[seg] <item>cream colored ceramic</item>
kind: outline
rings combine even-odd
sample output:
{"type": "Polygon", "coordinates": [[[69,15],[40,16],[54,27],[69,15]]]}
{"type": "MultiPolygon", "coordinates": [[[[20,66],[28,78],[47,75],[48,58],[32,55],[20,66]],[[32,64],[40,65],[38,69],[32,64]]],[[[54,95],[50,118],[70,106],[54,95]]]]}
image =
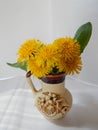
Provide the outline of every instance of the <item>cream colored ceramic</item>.
{"type": "Polygon", "coordinates": [[[31,88],[35,98],[35,104],[38,109],[45,117],[46,118],[49,120],[54,120],[59,119],[65,116],[71,108],[72,104],[72,96],[70,92],[69,92],[67,88],[65,88],[65,79],[63,82],[54,84],[44,83],[46,82],[41,81],[42,87],[43,88],[38,91],[37,91],[30,77],[31,76],[27,76],[27,78],[26,78],[31,88]]]}

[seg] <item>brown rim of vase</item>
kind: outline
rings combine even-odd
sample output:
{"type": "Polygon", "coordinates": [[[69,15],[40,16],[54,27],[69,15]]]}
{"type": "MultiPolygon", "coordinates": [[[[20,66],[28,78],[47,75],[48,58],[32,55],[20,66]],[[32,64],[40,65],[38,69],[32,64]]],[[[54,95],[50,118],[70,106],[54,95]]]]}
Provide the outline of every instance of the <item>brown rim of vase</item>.
{"type": "Polygon", "coordinates": [[[52,74],[48,75],[45,77],[41,78],[42,81],[46,83],[53,84],[60,83],[64,81],[65,79],[65,73],[61,73],[57,74],[52,74]]]}
{"type": "MultiPolygon", "coordinates": [[[[54,74],[50,74],[45,77],[40,78],[40,80],[41,80],[46,83],[51,84],[55,84],[63,82],[65,79],[65,75],[66,77],[65,73],[61,72],[63,73],[54,74]]],[[[26,74],[26,78],[30,77],[31,75],[31,71],[28,71],[26,74]]]]}

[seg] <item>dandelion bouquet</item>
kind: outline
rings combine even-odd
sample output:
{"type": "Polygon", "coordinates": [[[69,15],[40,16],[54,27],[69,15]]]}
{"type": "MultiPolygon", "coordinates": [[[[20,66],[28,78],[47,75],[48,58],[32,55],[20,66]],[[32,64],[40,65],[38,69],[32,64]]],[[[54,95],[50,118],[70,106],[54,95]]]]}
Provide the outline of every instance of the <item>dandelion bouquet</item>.
{"type": "Polygon", "coordinates": [[[10,66],[20,68],[26,71],[30,71],[32,75],[33,75],[38,78],[41,78],[46,76],[50,74],[54,74],[65,73],[66,75],[78,73],[82,70],[82,63],[81,54],[84,50],[88,43],[91,36],[92,30],[92,25],[89,21],[88,23],[84,24],[81,26],[79,28],[76,32],[74,38],[68,37],[59,38],[54,40],[53,43],[45,44],[40,41],[36,39],[33,39],[27,40],[22,44],[17,53],[18,57],[17,62],[15,63],[6,63],[10,66]]]}

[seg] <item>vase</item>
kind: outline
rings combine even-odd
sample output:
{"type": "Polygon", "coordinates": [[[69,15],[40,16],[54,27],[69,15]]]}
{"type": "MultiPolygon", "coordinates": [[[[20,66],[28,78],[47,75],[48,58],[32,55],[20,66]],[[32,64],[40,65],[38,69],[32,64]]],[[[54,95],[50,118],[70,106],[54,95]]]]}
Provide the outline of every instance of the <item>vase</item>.
{"type": "Polygon", "coordinates": [[[49,120],[53,121],[54,120],[60,119],[62,118],[68,113],[72,106],[72,96],[68,89],[65,86],[65,74],[63,73],[58,74],[48,75],[47,76],[40,79],[39,79],[41,83],[42,87],[40,90],[36,90],[36,89],[30,77],[31,75],[29,71],[26,75],[26,78],[28,83],[32,90],[35,100],[35,105],[42,114],[43,116],[49,120]]]}

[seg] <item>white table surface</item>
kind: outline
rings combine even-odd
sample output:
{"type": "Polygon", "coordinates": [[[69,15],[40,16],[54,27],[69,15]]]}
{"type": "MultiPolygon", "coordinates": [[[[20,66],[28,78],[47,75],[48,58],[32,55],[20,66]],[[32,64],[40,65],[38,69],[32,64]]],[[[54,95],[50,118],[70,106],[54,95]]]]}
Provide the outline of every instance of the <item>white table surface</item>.
{"type": "MultiPolygon", "coordinates": [[[[16,76],[18,77],[11,78],[4,80],[0,80],[0,130],[34,130],[32,129],[41,130],[89,130],[97,130],[98,128],[98,88],[97,86],[93,86],[80,82],[77,80],[69,78],[66,79],[66,85],[68,86],[67,88],[69,89],[73,96],[73,105],[69,113],[61,120],[57,121],[54,123],[50,122],[42,116],[35,106],[34,105],[34,98],[32,94],[31,89],[29,88],[24,76],[16,76]]],[[[35,78],[34,81],[35,85],[39,85],[38,81],[35,78]]]]}

